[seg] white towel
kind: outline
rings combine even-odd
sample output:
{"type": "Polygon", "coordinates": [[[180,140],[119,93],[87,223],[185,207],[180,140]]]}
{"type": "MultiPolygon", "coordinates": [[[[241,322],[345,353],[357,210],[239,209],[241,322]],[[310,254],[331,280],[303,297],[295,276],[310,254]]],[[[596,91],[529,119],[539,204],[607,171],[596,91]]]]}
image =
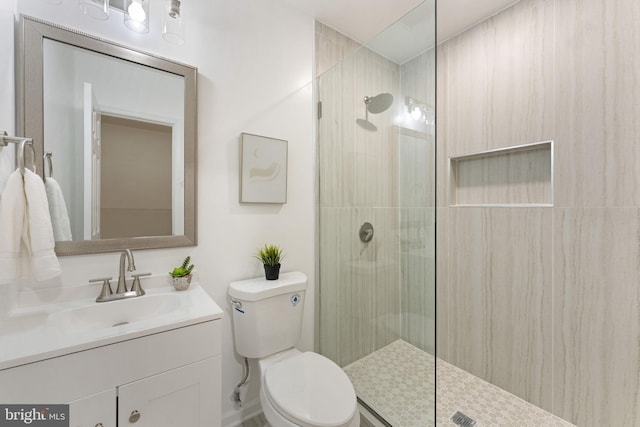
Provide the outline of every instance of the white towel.
{"type": "Polygon", "coordinates": [[[24,190],[27,204],[26,219],[23,229],[23,241],[31,257],[31,272],[36,281],[47,280],[61,275],[61,268],[54,250],[55,244],[54,236],[46,192],[42,179],[36,174],[25,168],[24,179],[24,190]]]}
{"type": "Polygon", "coordinates": [[[23,228],[26,217],[26,203],[23,178],[20,172],[17,170],[10,175],[0,201],[0,284],[4,284],[12,282],[20,276],[22,269],[21,264],[22,238],[23,228]]]}
{"type": "Polygon", "coordinates": [[[9,151],[8,147],[4,147],[0,146],[0,198],[2,197],[2,193],[11,174],[13,169],[13,158],[10,151],[9,151]]]}
{"type": "Polygon", "coordinates": [[[54,178],[50,177],[46,178],[45,185],[47,197],[49,205],[49,211],[53,228],[54,237],[55,241],[68,241],[72,240],[72,235],[70,227],[70,223],[67,209],[63,194],[60,186],[54,178]]]}

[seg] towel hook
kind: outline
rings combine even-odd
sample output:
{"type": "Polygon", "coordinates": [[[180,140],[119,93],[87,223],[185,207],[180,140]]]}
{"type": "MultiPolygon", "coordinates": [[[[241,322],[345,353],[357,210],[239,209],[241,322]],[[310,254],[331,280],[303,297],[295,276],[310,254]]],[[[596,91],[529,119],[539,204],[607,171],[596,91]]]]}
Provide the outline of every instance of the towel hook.
{"type": "Polygon", "coordinates": [[[47,177],[48,178],[52,178],[53,176],[52,156],[52,152],[45,152],[44,157],[45,160],[49,170],[49,174],[47,176],[46,171],[46,167],[45,170],[45,181],[47,177]]]}
{"type": "Polygon", "coordinates": [[[23,176],[25,173],[25,150],[27,146],[31,149],[32,155],[32,169],[35,174],[36,172],[36,166],[35,161],[36,157],[35,150],[33,146],[32,139],[28,138],[22,138],[19,149],[19,156],[18,158],[20,171],[23,176]]]}
{"type": "Polygon", "coordinates": [[[20,144],[18,152],[18,164],[21,172],[23,176],[25,172],[25,151],[27,145],[32,151],[32,169],[35,174],[36,172],[36,157],[35,150],[33,146],[33,141],[31,138],[17,137],[8,136],[7,132],[3,130],[0,130],[0,146],[6,146],[10,143],[20,144]]]}

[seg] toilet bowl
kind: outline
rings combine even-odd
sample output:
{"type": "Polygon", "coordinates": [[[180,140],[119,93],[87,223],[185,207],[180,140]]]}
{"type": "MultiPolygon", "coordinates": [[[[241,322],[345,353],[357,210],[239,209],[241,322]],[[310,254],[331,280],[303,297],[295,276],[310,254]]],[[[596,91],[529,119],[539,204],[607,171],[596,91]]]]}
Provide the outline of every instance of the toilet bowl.
{"type": "Polygon", "coordinates": [[[352,384],[342,369],[328,358],[313,352],[301,352],[295,348],[259,361],[261,380],[260,399],[263,410],[272,427],[359,427],[359,420],[356,397],[352,384]]]}
{"type": "Polygon", "coordinates": [[[359,427],[360,421],[355,391],[348,377],[340,367],[328,358],[310,351],[302,352],[294,347],[300,335],[307,277],[301,273],[283,273],[278,280],[254,279],[231,283],[229,289],[233,311],[233,325],[236,350],[241,356],[258,359],[260,386],[260,401],[265,416],[271,427],[359,427]]]}

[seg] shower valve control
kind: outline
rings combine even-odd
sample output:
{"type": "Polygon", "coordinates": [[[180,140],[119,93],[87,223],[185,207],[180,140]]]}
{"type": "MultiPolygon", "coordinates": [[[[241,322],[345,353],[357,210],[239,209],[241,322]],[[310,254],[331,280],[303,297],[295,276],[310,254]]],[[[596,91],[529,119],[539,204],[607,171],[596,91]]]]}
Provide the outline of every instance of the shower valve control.
{"type": "Polygon", "coordinates": [[[364,243],[368,243],[369,242],[373,239],[374,233],[374,228],[372,224],[368,222],[366,222],[360,227],[359,232],[359,236],[360,240],[364,243]]]}

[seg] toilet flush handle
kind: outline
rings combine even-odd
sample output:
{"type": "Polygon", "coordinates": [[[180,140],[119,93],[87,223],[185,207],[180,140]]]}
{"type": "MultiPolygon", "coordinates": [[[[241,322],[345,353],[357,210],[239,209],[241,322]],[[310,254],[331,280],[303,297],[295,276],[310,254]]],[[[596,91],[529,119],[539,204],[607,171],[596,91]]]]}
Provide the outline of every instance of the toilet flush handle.
{"type": "Polygon", "coordinates": [[[237,311],[243,314],[244,314],[244,312],[242,304],[240,301],[230,300],[230,302],[233,308],[237,311]]]}

